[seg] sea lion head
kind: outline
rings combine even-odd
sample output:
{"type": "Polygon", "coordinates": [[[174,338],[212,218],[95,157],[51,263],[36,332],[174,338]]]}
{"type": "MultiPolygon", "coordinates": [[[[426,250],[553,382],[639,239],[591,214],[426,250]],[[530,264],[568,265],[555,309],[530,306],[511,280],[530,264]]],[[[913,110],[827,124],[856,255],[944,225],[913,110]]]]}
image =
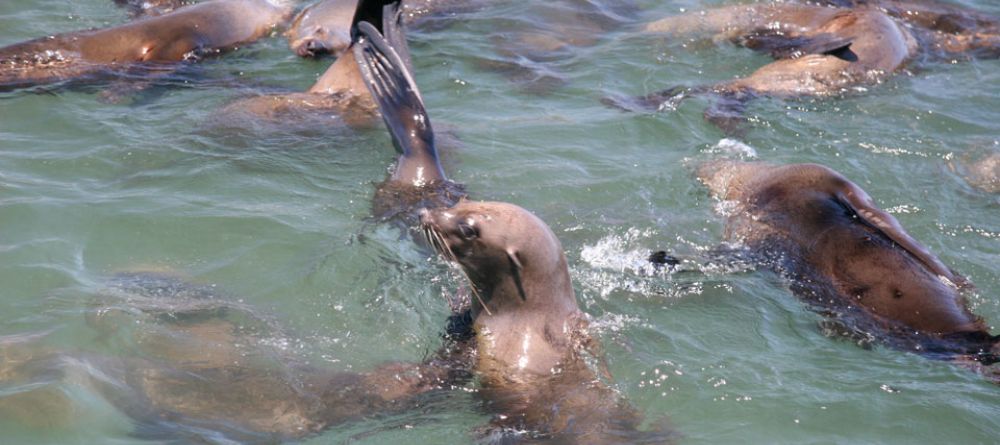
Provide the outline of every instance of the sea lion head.
{"type": "Polygon", "coordinates": [[[290,47],[295,53],[301,57],[316,57],[327,54],[331,54],[338,57],[350,44],[350,36],[346,29],[340,30],[336,30],[321,26],[312,26],[301,29],[296,29],[290,42],[290,47]]]}
{"type": "Polygon", "coordinates": [[[474,287],[482,305],[473,305],[474,316],[482,308],[491,313],[511,308],[540,307],[549,308],[556,307],[573,310],[577,308],[566,261],[560,242],[548,226],[532,213],[516,205],[506,203],[463,200],[453,207],[420,211],[421,227],[433,247],[446,258],[460,265],[474,287]]]}
{"type": "Polygon", "coordinates": [[[355,7],[357,2],[349,0],[325,0],[304,9],[294,20],[292,25],[287,32],[290,47],[298,55],[302,57],[317,57],[322,55],[329,54],[339,57],[350,45],[351,41],[350,30],[355,7]]]}

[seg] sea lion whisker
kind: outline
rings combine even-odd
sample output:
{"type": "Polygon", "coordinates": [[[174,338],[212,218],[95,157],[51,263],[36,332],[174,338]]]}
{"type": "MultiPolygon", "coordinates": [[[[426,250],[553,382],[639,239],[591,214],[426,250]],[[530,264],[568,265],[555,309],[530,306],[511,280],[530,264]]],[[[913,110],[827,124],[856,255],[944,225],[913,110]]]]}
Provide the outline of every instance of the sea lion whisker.
{"type": "Polygon", "coordinates": [[[468,274],[468,273],[458,260],[454,253],[449,247],[442,234],[433,227],[429,227],[429,232],[435,236],[436,243],[432,242],[432,244],[436,245],[441,255],[445,257],[448,261],[458,265],[458,268],[466,280],[470,285],[471,292],[476,298],[488,315],[493,315],[485,303],[478,290],[476,287],[475,283],[468,274]]]}

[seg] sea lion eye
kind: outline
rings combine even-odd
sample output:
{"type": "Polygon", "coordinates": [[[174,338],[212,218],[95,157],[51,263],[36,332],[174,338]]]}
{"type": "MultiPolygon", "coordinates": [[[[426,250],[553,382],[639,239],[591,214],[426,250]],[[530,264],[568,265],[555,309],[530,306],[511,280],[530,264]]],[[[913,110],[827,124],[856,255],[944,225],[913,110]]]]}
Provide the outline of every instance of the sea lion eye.
{"type": "Polygon", "coordinates": [[[458,228],[460,233],[463,238],[470,239],[478,237],[479,233],[477,228],[474,226],[473,221],[469,220],[470,221],[460,221],[458,224],[458,228]]]}

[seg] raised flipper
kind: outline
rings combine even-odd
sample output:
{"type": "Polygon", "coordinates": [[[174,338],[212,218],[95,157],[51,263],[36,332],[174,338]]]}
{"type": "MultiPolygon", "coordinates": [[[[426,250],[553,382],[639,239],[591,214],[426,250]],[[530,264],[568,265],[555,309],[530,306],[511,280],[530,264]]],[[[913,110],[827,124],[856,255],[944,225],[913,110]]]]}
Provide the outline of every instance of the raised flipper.
{"type": "Polygon", "coordinates": [[[766,52],[776,59],[787,59],[796,58],[809,54],[821,54],[830,55],[850,61],[856,61],[857,57],[849,49],[853,39],[829,33],[823,33],[811,35],[791,35],[783,30],[764,28],[740,36],[735,39],[735,43],[753,50],[766,52]]]}
{"type": "MultiPolygon", "coordinates": [[[[447,181],[439,162],[434,142],[434,134],[420,94],[407,66],[397,51],[376,28],[367,22],[360,22],[357,27],[355,42],[353,50],[365,83],[375,100],[392,137],[394,145],[401,154],[397,168],[393,175],[393,180],[409,183],[418,186],[434,181],[447,181]]],[[[387,33],[403,39],[396,20],[385,20],[383,24],[387,33]]]]}
{"type": "Polygon", "coordinates": [[[878,230],[921,262],[935,274],[946,278],[959,287],[963,287],[968,284],[964,278],[954,273],[921,244],[910,236],[893,216],[877,207],[867,193],[855,184],[845,179],[841,178],[844,182],[834,193],[841,202],[851,208],[864,223],[878,230]]]}

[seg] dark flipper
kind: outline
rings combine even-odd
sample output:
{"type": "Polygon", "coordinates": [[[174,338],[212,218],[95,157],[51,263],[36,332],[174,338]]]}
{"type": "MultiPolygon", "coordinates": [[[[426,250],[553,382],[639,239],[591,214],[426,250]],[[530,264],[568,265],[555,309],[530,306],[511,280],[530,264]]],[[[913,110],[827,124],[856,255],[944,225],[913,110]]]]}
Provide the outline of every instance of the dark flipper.
{"type": "Polygon", "coordinates": [[[865,223],[878,230],[921,262],[931,271],[935,274],[946,278],[959,287],[963,287],[968,285],[965,278],[953,272],[920,243],[909,235],[892,215],[878,208],[864,190],[849,181],[845,180],[842,188],[833,192],[841,202],[846,205],[865,223]]]}
{"type": "MultiPolygon", "coordinates": [[[[401,154],[396,171],[393,175],[393,180],[419,185],[436,181],[445,181],[446,177],[438,161],[433,131],[419,91],[406,64],[396,50],[376,28],[367,22],[359,22],[353,50],[365,83],[375,100],[393,139],[393,143],[401,154]]],[[[402,32],[398,27],[398,21],[388,19],[383,23],[388,34],[403,38],[402,32]]]]}
{"type": "Polygon", "coordinates": [[[776,59],[792,59],[811,54],[827,54],[850,61],[857,59],[849,49],[852,39],[828,33],[823,33],[809,36],[803,35],[790,35],[780,30],[768,29],[759,29],[738,38],[735,43],[753,50],[766,52],[776,59]]]}
{"type": "Polygon", "coordinates": [[[745,113],[748,102],[754,98],[754,94],[743,91],[724,91],[716,94],[716,100],[705,110],[704,115],[705,119],[720,128],[727,136],[736,137],[742,137],[745,133],[747,129],[747,120],[745,113]]]}
{"type": "Polygon", "coordinates": [[[604,105],[624,111],[629,112],[645,112],[670,111],[675,110],[684,99],[690,95],[702,91],[700,90],[694,90],[684,87],[673,87],[668,89],[648,94],[649,95],[632,97],[617,95],[612,95],[602,98],[601,101],[604,105]]]}
{"type": "Polygon", "coordinates": [[[405,35],[402,30],[403,11],[400,0],[362,0],[358,5],[352,23],[351,29],[352,47],[356,45],[361,36],[358,27],[361,23],[366,22],[373,26],[378,32],[381,38],[385,40],[391,48],[392,47],[402,60],[408,71],[412,72],[411,59],[405,35]]]}

